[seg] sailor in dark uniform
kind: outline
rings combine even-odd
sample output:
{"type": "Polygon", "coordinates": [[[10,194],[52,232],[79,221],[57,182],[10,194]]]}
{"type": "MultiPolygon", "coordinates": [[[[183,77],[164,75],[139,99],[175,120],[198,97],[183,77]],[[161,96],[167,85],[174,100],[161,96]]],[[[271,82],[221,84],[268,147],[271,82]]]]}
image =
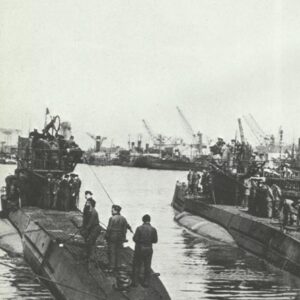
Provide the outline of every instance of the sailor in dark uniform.
{"type": "Polygon", "coordinates": [[[120,263],[120,253],[124,242],[127,241],[126,238],[127,229],[133,232],[125,217],[120,214],[121,208],[119,205],[112,205],[112,217],[110,217],[105,237],[107,241],[108,245],[108,253],[110,265],[111,269],[114,270],[118,268],[120,263]]]}
{"type": "Polygon", "coordinates": [[[59,201],[60,209],[64,210],[65,211],[69,211],[70,209],[71,192],[69,182],[69,176],[67,173],[62,179],[60,182],[59,193],[59,201]]]}
{"type": "Polygon", "coordinates": [[[99,224],[99,218],[98,213],[95,208],[96,202],[92,197],[88,198],[85,205],[85,209],[83,221],[82,232],[84,232],[83,236],[85,240],[87,249],[87,259],[91,261],[94,257],[95,248],[96,244],[96,241],[101,232],[101,228],[99,224]]]}
{"type": "Polygon", "coordinates": [[[147,214],[142,217],[143,224],[137,228],[135,233],[133,237],[133,241],[135,242],[135,247],[133,263],[133,286],[137,285],[142,265],[144,266],[144,279],[142,283],[143,287],[148,287],[150,279],[151,271],[151,264],[153,252],[152,245],[153,243],[157,243],[158,239],[156,229],[150,225],[151,217],[147,214]]]}
{"type": "Polygon", "coordinates": [[[90,214],[90,206],[88,203],[88,202],[91,198],[94,202],[95,201],[92,197],[92,195],[93,195],[91,191],[87,190],[86,192],[85,190],[85,196],[86,202],[83,209],[83,220],[82,224],[81,231],[80,230],[82,236],[86,239],[88,234],[87,229],[87,227],[86,227],[88,223],[90,214]]]}

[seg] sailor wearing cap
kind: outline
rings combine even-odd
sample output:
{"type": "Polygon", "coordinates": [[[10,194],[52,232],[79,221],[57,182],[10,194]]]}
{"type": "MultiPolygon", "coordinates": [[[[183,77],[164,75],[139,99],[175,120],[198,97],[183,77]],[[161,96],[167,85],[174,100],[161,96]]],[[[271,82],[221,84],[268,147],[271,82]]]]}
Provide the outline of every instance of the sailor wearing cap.
{"type": "Polygon", "coordinates": [[[125,217],[120,214],[121,208],[119,205],[112,205],[112,209],[111,211],[112,215],[109,220],[105,237],[107,241],[108,245],[108,253],[110,265],[110,269],[114,270],[118,268],[120,261],[120,252],[123,247],[123,243],[126,241],[126,237],[127,229],[133,232],[125,217]]]}
{"type": "Polygon", "coordinates": [[[151,219],[150,215],[147,214],[142,217],[143,224],[137,228],[133,237],[133,241],[135,242],[135,247],[133,263],[133,286],[137,286],[142,264],[144,267],[144,278],[142,284],[144,287],[148,287],[149,285],[151,273],[151,263],[153,252],[152,244],[157,243],[158,239],[157,235],[157,231],[150,223],[151,219]]]}
{"type": "Polygon", "coordinates": [[[86,242],[87,250],[87,258],[88,260],[92,258],[94,253],[93,253],[95,249],[96,241],[101,232],[101,228],[99,224],[99,218],[98,213],[95,208],[96,202],[92,197],[92,192],[88,191],[85,192],[86,199],[86,203],[84,208],[83,217],[83,223],[81,231],[81,233],[84,238],[86,242]]]}

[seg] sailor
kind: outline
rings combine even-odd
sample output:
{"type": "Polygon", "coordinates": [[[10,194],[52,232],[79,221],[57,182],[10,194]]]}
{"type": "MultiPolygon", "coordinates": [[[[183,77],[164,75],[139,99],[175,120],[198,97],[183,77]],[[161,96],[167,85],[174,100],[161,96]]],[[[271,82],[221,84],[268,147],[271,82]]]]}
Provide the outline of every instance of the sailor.
{"type": "Polygon", "coordinates": [[[49,173],[48,173],[46,177],[47,182],[46,182],[44,186],[42,195],[43,199],[41,199],[41,208],[48,209],[50,208],[53,201],[53,174],[49,173]]]}
{"type": "Polygon", "coordinates": [[[12,183],[9,188],[9,192],[10,198],[9,196],[10,209],[17,209],[19,206],[19,202],[20,192],[17,184],[16,183],[12,183]]]}
{"type": "Polygon", "coordinates": [[[157,230],[150,225],[151,217],[147,214],[142,217],[143,224],[137,228],[133,237],[133,241],[135,242],[135,247],[133,263],[133,284],[135,287],[138,283],[138,280],[140,273],[142,265],[144,266],[144,279],[142,283],[143,287],[148,287],[150,279],[151,271],[151,264],[153,253],[152,243],[157,243],[158,239],[157,234],[157,230]]]}
{"type": "Polygon", "coordinates": [[[194,170],[192,176],[192,188],[193,188],[192,192],[195,196],[198,192],[198,188],[200,179],[200,175],[198,174],[196,170],[194,170]]]}
{"type": "Polygon", "coordinates": [[[294,202],[294,200],[288,199],[284,199],[283,204],[283,222],[282,222],[283,227],[287,226],[288,225],[293,225],[294,221],[295,221],[294,218],[297,213],[296,212],[296,208],[294,202]]]}
{"type": "Polygon", "coordinates": [[[57,178],[54,178],[53,181],[52,198],[53,199],[52,206],[50,206],[54,209],[57,209],[58,208],[57,205],[59,192],[60,184],[60,180],[57,176],[57,178]]]}
{"type": "Polygon", "coordinates": [[[87,226],[90,214],[90,209],[88,203],[89,199],[90,200],[96,201],[92,198],[92,194],[93,195],[91,191],[87,190],[86,192],[85,190],[85,196],[86,202],[83,209],[83,221],[81,231],[81,235],[85,238],[87,237],[88,233],[86,227],[87,226]]]}
{"type": "Polygon", "coordinates": [[[280,218],[280,213],[281,211],[283,206],[282,193],[281,189],[278,185],[274,184],[271,186],[273,197],[274,197],[273,208],[273,217],[278,218],[280,218]]]}
{"type": "Polygon", "coordinates": [[[67,174],[65,175],[64,175],[60,183],[59,192],[59,204],[61,209],[65,211],[69,211],[70,209],[70,190],[69,179],[69,175],[67,174]]]}
{"type": "Polygon", "coordinates": [[[76,208],[76,187],[75,176],[77,176],[74,173],[70,174],[70,176],[71,178],[69,182],[70,188],[70,206],[71,210],[75,210],[76,208]]]}
{"type": "Polygon", "coordinates": [[[84,227],[86,234],[84,238],[85,238],[86,245],[87,249],[87,260],[93,260],[93,259],[95,255],[95,251],[96,241],[101,232],[101,228],[99,224],[99,218],[98,213],[95,208],[96,202],[93,198],[88,198],[85,205],[86,215],[87,219],[85,220],[84,221],[84,227]]]}
{"type": "Polygon", "coordinates": [[[249,199],[250,195],[251,185],[251,180],[250,178],[246,178],[245,180],[244,178],[244,188],[245,186],[244,193],[244,198],[243,196],[242,206],[244,209],[248,208],[249,199]]]}
{"type": "Polygon", "coordinates": [[[108,253],[111,270],[115,270],[119,267],[120,259],[120,253],[124,242],[127,241],[126,238],[127,229],[133,232],[125,217],[120,214],[121,208],[119,205],[112,205],[112,209],[111,211],[112,215],[109,220],[105,237],[107,241],[108,245],[108,253]]]}
{"type": "Polygon", "coordinates": [[[75,207],[78,207],[79,203],[79,196],[81,184],[81,181],[78,175],[76,174],[75,173],[74,181],[75,199],[75,207]]]}
{"type": "Polygon", "coordinates": [[[207,170],[203,170],[203,172],[200,184],[201,184],[203,192],[203,194],[209,194],[210,190],[210,186],[209,188],[210,182],[210,176],[208,171],[207,170]]]}

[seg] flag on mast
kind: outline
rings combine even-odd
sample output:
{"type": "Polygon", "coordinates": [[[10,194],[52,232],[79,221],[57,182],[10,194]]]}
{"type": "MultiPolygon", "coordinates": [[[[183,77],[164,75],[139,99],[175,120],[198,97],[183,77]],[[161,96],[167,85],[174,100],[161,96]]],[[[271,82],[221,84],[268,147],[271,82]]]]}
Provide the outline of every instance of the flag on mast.
{"type": "Polygon", "coordinates": [[[48,108],[46,108],[46,115],[50,114],[50,112],[48,108]]]}

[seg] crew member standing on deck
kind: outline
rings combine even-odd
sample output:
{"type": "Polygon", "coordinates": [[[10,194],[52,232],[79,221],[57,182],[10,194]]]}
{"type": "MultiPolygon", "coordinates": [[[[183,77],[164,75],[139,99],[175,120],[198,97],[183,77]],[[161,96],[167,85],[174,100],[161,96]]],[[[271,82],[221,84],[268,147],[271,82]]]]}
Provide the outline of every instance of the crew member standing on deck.
{"type": "Polygon", "coordinates": [[[110,217],[105,237],[107,241],[108,245],[108,253],[110,265],[110,269],[114,270],[119,267],[120,257],[120,252],[123,247],[123,243],[126,241],[126,237],[127,229],[133,232],[125,217],[120,214],[121,208],[119,205],[112,205],[112,217],[110,217]]]}
{"type": "Polygon", "coordinates": [[[89,220],[90,212],[90,208],[88,202],[90,200],[96,201],[92,198],[92,194],[93,195],[91,191],[87,190],[86,192],[85,190],[85,196],[86,202],[83,209],[83,220],[81,230],[80,232],[82,236],[86,239],[88,234],[87,229],[87,225],[89,220]]]}
{"type": "Polygon", "coordinates": [[[81,185],[81,181],[78,175],[76,173],[75,175],[75,198],[76,208],[78,208],[79,204],[79,196],[81,185]]]}
{"type": "Polygon", "coordinates": [[[151,264],[153,252],[152,245],[153,243],[157,243],[158,239],[156,229],[150,225],[151,217],[147,214],[142,217],[143,224],[137,228],[135,233],[133,237],[133,241],[135,242],[135,247],[133,263],[133,286],[137,286],[142,264],[144,267],[144,279],[142,283],[143,287],[148,287],[150,279],[151,273],[151,264]]]}
{"type": "Polygon", "coordinates": [[[59,193],[59,205],[61,210],[65,211],[69,211],[70,209],[70,202],[71,194],[69,182],[69,176],[67,173],[66,176],[65,174],[60,182],[59,193]]]}
{"type": "Polygon", "coordinates": [[[70,206],[71,210],[75,210],[76,208],[76,184],[75,179],[76,175],[74,173],[70,174],[70,176],[71,178],[69,182],[70,188],[70,206]]]}
{"type": "Polygon", "coordinates": [[[88,221],[86,225],[87,233],[86,241],[87,251],[87,260],[93,260],[95,256],[95,253],[96,241],[101,232],[101,228],[99,224],[99,218],[98,213],[95,208],[96,203],[94,199],[90,198],[87,202],[87,205],[89,209],[89,214],[88,221]]]}
{"type": "Polygon", "coordinates": [[[83,216],[83,222],[81,230],[81,234],[84,238],[86,243],[87,251],[87,258],[88,260],[92,260],[94,256],[96,241],[101,232],[101,228],[99,224],[99,218],[98,213],[95,208],[96,202],[92,197],[92,193],[89,191],[85,191],[86,197],[86,202],[84,207],[83,216]]]}

